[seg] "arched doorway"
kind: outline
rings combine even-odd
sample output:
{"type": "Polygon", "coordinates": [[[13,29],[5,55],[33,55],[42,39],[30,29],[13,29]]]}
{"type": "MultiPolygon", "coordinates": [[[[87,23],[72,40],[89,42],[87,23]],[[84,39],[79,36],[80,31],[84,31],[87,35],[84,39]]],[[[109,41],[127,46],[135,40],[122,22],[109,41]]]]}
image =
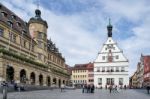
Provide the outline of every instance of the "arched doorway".
{"type": "Polygon", "coordinates": [[[55,84],[56,86],[57,82],[56,78],[53,78],[53,84],[55,84]]]}
{"type": "Polygon", "coordinates": [[[43,83],[43,75],[41,73],[39,76],[39,85],[41,85],[42,87],[43,83]]]}
{"type": "Polygon", "coordinates": [[[26,72],[23,68],[20,72],[20,82],[22,83],[26,83],[26,79],[27,81],[26,76],[26,72]]]}
{"type": "Polygon", "coordinates": [[[35,80],[36,78],[35,77],[35,73],[33,71],[30,75],[30,82],[33,86],[35,84],[35,80]]]}
{"type": "Polygon", "coordinates": [[[63,84],[65,84],[65,80],[63,80],[63,84]]]}
{"type": "Polygon", "coordinates": [[[58,82],[59,88],[61,87],[61,82],[60,78],[58,82]]]}
{"type": "Polygon", "coordinates": [[[11,82],[14,80],[14,68],[11,66],[7,65],[6,72],[6,81],[11,82]]]}
{"type": "Polygon", "coordinates": [[[51,80],[49,76],[47,76],[47,86],[51,86],[51,80]]]}

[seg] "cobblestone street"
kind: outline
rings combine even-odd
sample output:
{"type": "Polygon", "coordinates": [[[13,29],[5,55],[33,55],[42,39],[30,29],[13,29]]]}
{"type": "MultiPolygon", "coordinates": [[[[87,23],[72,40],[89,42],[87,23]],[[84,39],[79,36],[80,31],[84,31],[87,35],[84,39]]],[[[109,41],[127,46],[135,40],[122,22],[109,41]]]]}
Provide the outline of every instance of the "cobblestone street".
{"type": "MultiPolygon", "coordinates": [[[[56,89],[54,90],[44,90],[38,91],[22,92],[17,92],[9,93],[8,95],[8,99],[149,99],[150,97],[150,93],[149,96],[146,92],[146,90],[122,90],[118,93],[111,93],[110,95],[109,90],[95,90],[97,91],[93,94],[91,93],[87,94],[89,93],[81,93],[81,89],[71,90],[67,90],[64,92],[59,91],[61,90],[56,89]]],[[[2,99],[2,94],[0,94],[0,99],[2,99]]]]}

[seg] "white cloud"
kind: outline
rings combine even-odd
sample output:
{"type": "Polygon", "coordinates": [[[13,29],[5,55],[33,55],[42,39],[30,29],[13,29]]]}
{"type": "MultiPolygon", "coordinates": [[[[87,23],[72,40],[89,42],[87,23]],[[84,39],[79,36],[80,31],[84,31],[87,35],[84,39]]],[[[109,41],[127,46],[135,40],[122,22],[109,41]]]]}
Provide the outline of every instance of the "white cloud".
{"type": "MultiPolygon", "coordinates": [[[[107,21],[106,17],[111,17],[114,27],[114,32],[119,31],[123,33],[124,33],[125,29],[121,30],[119,30],[114,26],[121,22],[119,21],[123,18],[135,24],[131,30],[134,34],[134,36],[126,38],[127,39],[119,39],[117,40],[120,47],[120,48],[124,50],[125,55],[128,59],[129,57],[130,65],[130,74],[135,70],[137,62],[139,61],[139,58],[141,53],[146,54],[150,54],[148,50],[150,47],[149,42],[150,38],[149,34],[150,32],[149,28],[150,24],[150,16],[149,11],[150,13],[150,8],[146,1],[136,0],[131,1],[129,0],[124,1],[122,0],[109,0],[101,1],[97,0],[97,4],[88,8],[85,12],[82,12],[68,15],[62,14],[57,14],[52,11],[47,9],[43,7],[40,7],[40,8],[42,12],[42,18],[46,20],[48,24],[49,28],[48,29],[48,38],[51,38],[55,42],[63,56],[65,57],[68,64],[72,65],[80,63],[84,63],[92,61],[96,58],[98,51],[100,51],[102,44],[106,41],[107,31],[106,29],[107,21]],[[102,7],[95,7],[93,6],[101,6],[102,7]]],[[[5,0],[1,2],[14,12],[20,17],[26,21],[28,21],[30,17],[34,17],[34,11],[36,8],[36,4],[31,0],[13,0],[13,2],[10,1],[12,0],[5,0]]],[[[116,34],[114,33],[114,35],[118,35],[116,34]]],[[[125,23],[120,23],[123,24],[125,23]]]]}

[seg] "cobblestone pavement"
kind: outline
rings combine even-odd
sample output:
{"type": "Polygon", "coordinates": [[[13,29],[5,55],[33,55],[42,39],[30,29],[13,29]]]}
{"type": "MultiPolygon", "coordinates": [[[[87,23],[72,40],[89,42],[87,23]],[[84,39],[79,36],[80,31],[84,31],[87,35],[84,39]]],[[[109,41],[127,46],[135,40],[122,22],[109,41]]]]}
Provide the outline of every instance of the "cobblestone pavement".
{"type": "MultiPolygon", "coordinates": [[[[110,94],[108,90],[102,89],[104,90],[97,89],[94,94],[90,93],[81,93],[81,89],[71,90],[67,90],[64,92],[62,92],[58,89],[54,89],[56,90],[43,90],[37,91],[21,92],[16,92],[8,93],[8,99],[150,99],[150,93],[149,96],[146,92],[146,90],[120,90],[119,93],[115,92],[114,92],[110,94]]],[[[2,99],[2,94],[0,94],[0,99],[2,99]]]]}

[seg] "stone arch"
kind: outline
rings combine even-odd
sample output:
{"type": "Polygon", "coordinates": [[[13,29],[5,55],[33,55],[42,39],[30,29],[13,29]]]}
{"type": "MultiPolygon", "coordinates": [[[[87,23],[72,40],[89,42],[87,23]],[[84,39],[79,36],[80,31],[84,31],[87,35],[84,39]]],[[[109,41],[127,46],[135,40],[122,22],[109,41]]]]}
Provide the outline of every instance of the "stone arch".
{"type": "Polygon", "coordinates": [[[47,81],[47,86],[51,86],[51,80],[50,76],[47,76],[47,80],[46,83],[47,81]]]}
{"type": "Polygon", "coordinates": [[[61,86],[61,78],[60,80],[59,78],[58,83],[59,89],[61,86]]]}
{"type": "Polygon", "coordinates": [[[41,73],[39,76],[39,85],[41,85],[42,87],[43,83],[43,75],[41,73]]]}
{"type": "Polygon", "coordinates": [[[7,65],[6,72],[6,81],[10,82],[14,81],[14,68],[11,66],[7,65]]]}
{"type": "Polygon", "coordinates": [[[27,81],[26,76],[26,71],[23,69],[21,69],[20,72],[20,83],[26,83],[26,79],[27,81]]]}
{"type": "Polygon", "coordinates": [[[65,84],[65,80],[63,80],[63,84],[65,84]]]}
{"type": "Polygon", "coordinates": [[[55,78],[53,78],[53,84],[57,85],[55,84],[57,84],[57,79],[55,78]]]}
{"type": "Polygon", "coordinates": [[[36,80],[36,76],[34,72],[31,72],[30,77],[30,82],[33,86],[34,85],[36,80]]]}

